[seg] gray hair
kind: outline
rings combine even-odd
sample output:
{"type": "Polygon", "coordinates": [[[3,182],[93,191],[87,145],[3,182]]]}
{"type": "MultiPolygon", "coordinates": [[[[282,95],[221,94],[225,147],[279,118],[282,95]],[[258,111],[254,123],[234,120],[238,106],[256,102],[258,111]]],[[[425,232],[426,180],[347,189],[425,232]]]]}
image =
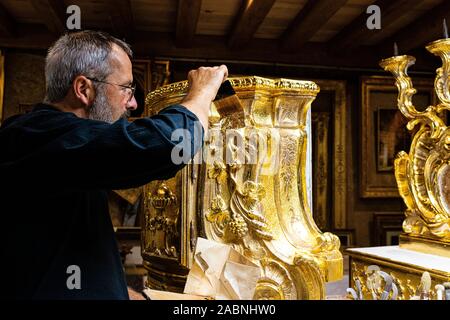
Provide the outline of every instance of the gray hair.
{"type": "Polygon", "coordinates": [[[45,68],[46,86],[46,93],[45,102],[51,103],[63,100],[71,88],[73,80],[79,75],[83,75],[100,80],[105,80],[108,75],[112,73],[110,62],[108,57],[112,50],[114,43],[125,51],[131,59],[132,53],[129,45],[123,41],[103,32],[86,30],[81,32],[68,33],[59,38],[48,51],[45,68]]]}

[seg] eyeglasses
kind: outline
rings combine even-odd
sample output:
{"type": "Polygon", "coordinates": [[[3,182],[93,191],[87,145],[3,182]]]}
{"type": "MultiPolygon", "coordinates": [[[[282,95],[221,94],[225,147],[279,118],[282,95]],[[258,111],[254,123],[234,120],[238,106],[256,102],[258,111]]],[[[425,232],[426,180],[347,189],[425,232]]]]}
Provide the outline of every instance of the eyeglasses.
{"type": "Polygon", "coordinates": [[[92,81],[118,86],[124,89],[126,89],[126,91],[129,96],[127,102],[130,102],[132,98],[134,95],[136,89],[136,85],[134,82],[131,86],[119,85],[121,84],[112,83],[104,81],[99,80],[94,78],[86,77],[88,79],[92,81]]]}

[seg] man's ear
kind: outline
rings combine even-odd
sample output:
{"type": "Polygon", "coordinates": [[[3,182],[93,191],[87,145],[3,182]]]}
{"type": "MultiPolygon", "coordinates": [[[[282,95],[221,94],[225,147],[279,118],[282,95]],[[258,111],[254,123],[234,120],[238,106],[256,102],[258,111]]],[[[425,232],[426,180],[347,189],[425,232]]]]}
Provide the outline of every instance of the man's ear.
{"type": "Polygon", "coordinates": [[[85,76],[79,75],[74,79],[73,84],[73,90],[75,98],[83,105],[86,107],[90,106],[93,102],[95,97],[95,91],[91,80],[87,79],[85,76]]]}

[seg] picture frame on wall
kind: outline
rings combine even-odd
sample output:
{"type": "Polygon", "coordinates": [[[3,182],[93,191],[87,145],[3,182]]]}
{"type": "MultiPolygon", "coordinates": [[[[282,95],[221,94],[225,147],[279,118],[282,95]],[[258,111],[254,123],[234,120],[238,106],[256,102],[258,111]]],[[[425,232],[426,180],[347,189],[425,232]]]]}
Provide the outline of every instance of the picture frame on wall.
{"type": "Polygon", "coordinates": [[[313,164],[313,214],[321,229],[334,232],[337,230],[343,230],[347,229],[347,197],[349,186],[347,178],[348,171],[347,158],[349,147],[347,143],[349,113],[348,109],[350,105],[347,100],[347,83],[342,80],[312,79],[320,88],[323,98],[329,97],[332,112],[327,114],[322,112],[318,112],[317,105],[319,98],[312,104],[312,126],[313,152],[316,158],[313,164]]]}
{"type": "Polygon", "coordinates": [[[355,243],[355,230],[353,229],[343,229],[341,230],[334,230],[333,233],[339,238],[340,244],[340,249],[343,251],[348,248],[350,248],[354,247],[355,243]]]}
{"type": "Polygon", "coordinates": [[[376,168],[377,172],[393,172],[395,155],[402,150],[408,150],[411,143],[411,135],[406,127],[407,123],[407,119],[403,115],[397,108],[391,108],[383,106],[379,106],[376,111],[376,150],[376,168]]]}
{"type": "MultiPolygon", "coordinates": [[[[398,90],[392,77],[371,76],[360,78],[361,98],[361,114],[360,131],[361,135],[360,164],[360,195],[364,198],[393,198],[400,197],[394,173],[394,160],[399,151],[409,152],[413,132],[409,131],[406,127],[408,120],[400,111],[397,106],[398,90]]],[[[436,100],[434,89],[434,79],[412,79],[417,92],[413,97],[413,103],[419,111],[424,110],[427,106],[435,104],[436,100]]]]}
{"type": "Polygon", "coordinates": [[[374,212],[373,216],[372,233],[372,246],[382,246],[399,245],[399,238],[403,231],[402,225],[406,215],[402,212],[374,212]]]}

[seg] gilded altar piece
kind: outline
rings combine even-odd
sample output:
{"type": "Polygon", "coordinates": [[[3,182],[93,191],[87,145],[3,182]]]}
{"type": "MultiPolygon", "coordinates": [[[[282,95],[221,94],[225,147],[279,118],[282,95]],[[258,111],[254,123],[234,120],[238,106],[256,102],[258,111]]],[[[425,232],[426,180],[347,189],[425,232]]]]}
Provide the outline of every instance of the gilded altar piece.
{"type": "Polygon", "coordinates": [[[450,40],[444,39],[433,42],[426,47],[430,52],[442,59],[442,67],[438,68],[435,80],[435,89],[438,100],[438,105],[430,106],[424,111],[418,112],[412,102],[412,98],[416,91],[407,73],[407,68],[415,63],[415,58],[407,55],[393,57],[383,60],[380,64],[384,69],[393,73],[399,91],[398,100],[398,106],[403,115],[409,120],[407,127],[410,131],[416,126],[420,127],[413,137],[409,153],[401,152],[397,155],[395,162],[395,174],[400,194],[407,206],[406,215],[403,225],[403,230],[407,236],[403,236],[401,246],[414,248],[420,251],[427,252],[431,249],[434,253],[450,257],[450,251],[448,247],[450,243],[450,168],[449,164],[450,154],[450,130],[441,116],[441,111],[450,109],[449,73],[450,67],[449,55],[450,49],[450,40]]]}
{"type": "MultiPolygon", "coordinates": [[[[283,79],[269,79],[258,77],[240,77],[229,79],[243,105],[245,116],[245,127],[234,127],[233,114],[222,119],[213,103],[210,114],[210,130],[201,153],[172,179],[152,182],[145,187],[145,198],[142,240],[142,253],[149,276],[148,284],[151,288],[181,292],[191,264],[196,238],[200,236],[230,245],[257,264],[262,272],[253,299],[325,299],[325,282],[339,280],[343,272],[342,256],[339,250],[339,239],[331,233],[322,233],[314,221],[310,206],[311,194],[308,146],[311,142],[309,108],[320,89],[314,82],[283,79]]],[[[146,101],[147,115],[155,114],[165,106],[181,101],[186,93],[187,82],[179,82],[161,88],[149,94],[146,101]]]]}
{"type": "MultiPolygon", "coordinates": [[[[416,92],[406,70],[415,62],[415,58],[407,55],[395,56],[383,60],[379,63],[386,71],[390,71],[394,76],[399,93],[397,100],[398,108],[408,121],[406,126],[410,131],[417,127],[413,135],[409,152],[402,151],[397,154],[394,164],[395,176],[399,192],[406,205],[405,217],[399,246],[348,249],[351,265],[351,285],[361,287],[365,297],[376,296],[368,272],[370,265],[380,266],[392,279],[398,291],[398,299],[410,299],[420,293],[420,277],[426,271],[430,278],[429,282],[435,289],[435,285],[450,281],[450,148],[450,129],[447,125],[442,112],[450,110],[449,72],[450,68],[450,39],[441,39],[429,44],[426,49],[442,59],[442,66],[437,69],[434,87],[438,101],[437,105],[430,105],[423,111],[418,111],[411,100],[416,92]]],[[[426,299],[434,299],[438,293],[432,290],[428,291],[426,299]]],[[[381,290],[383,285],[376,287],[381,290]]]]}

